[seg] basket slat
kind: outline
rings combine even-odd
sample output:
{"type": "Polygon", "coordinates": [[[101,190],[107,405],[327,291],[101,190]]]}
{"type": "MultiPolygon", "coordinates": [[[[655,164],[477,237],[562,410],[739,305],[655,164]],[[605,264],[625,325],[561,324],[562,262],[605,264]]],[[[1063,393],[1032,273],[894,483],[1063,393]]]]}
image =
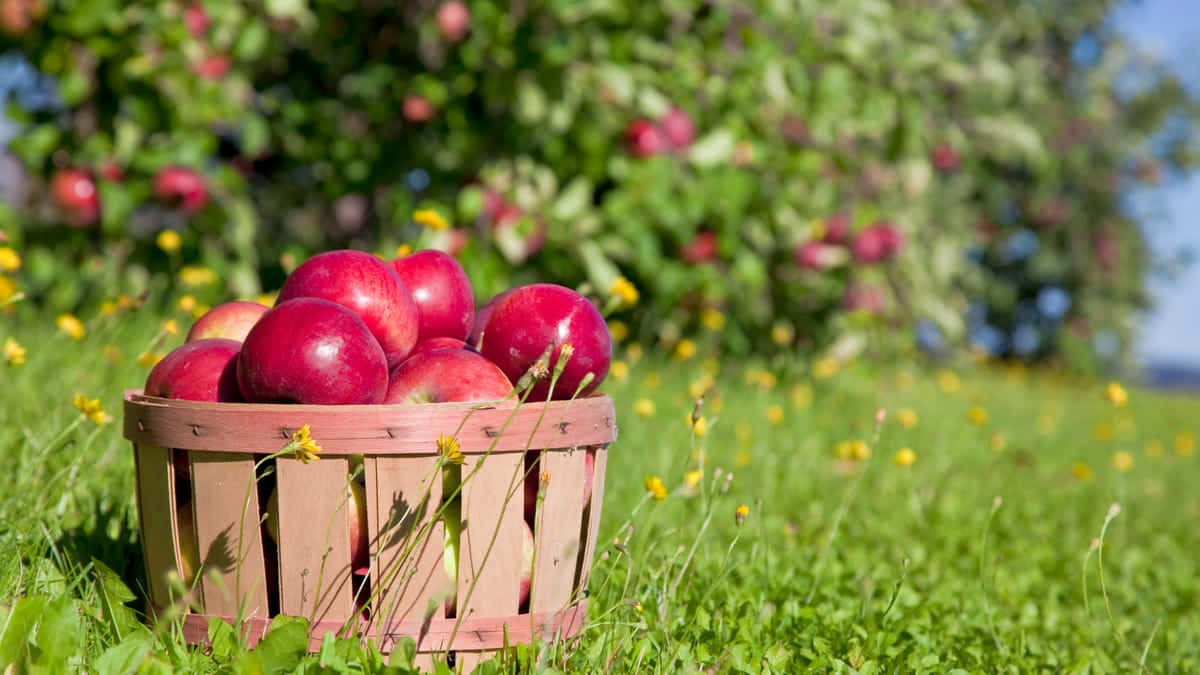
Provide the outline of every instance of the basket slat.
{"type": "Polygon", "coordinates": [[[243,506],[247,491],[254,479],[254,456],[245,454],[209,452],[205,453],[190,453],[196,531],[203,574],[200,586],[205,612],[235,617],[238,613],[238,596],[245,599],[245,616],[268,617],[264,558],[259,525],[259,509],[257,489],[249,489],[249,503],[245,507],[245,520],[242,526],[243,506]],[[241,558],[241,572],[237,574],[237,561],[241,558]],[[215,571],[222,577],[218,581],[211,576],[215,571]],[[239,555],[239,529],[241,538],[239,555]]]}
{"type": "Polygon", "coordinates": [[[517,615],[522,551],[522,507],[524,457],[520,454],[494,454],[489,456],[467,456],[463,466],[462,515],[463,519],[458,570],[458,616],[467,618],[517,615]],[[473,468],[482,463],[483,467],[472,475],[473,468]]]}
{"type": "Polygon", "coordinates": [[[138,486],[139,509],[141,520],[144,560],[148,577],[151,603],[160,609],[171,603],[167,574],[173,570],[180,572],[177,562],[179,558],[177,543],[179,538],[175,516],[175,481],[170,449],[156,446],[135,445],[135,458],[138,486]]]}
{"type": "MultiPolygon", "coordinates": [[[[377,617],[381,624],[422,619],[432,599],[445,596],[451,589],[443,565],[444,528],[440,519],[430,524],[441,500],[442,490],[440,476],[434,471],[436,456],[365,457],[368,502],[371,506],[368,516],[372,555],[371,579],[377,617]],[[428,526],[427,534],[422,536],[421,531],[428,526]]],[[[395,641],[381,642],[388,650],[395,641]]]]}
{"type": "Polygon", "coordinates": [[[299,460],[280,457],[276,461],[279,520],[280,550],[288,552],[279,559],[280,608],[282,613],[331,621],[345,621],[354,611],[349,534],[348,529],[353,506],[347,494],[348,464],[345,459],[331,457],[306,465],[299,460]]]}
{"type": "Polygon", "coordinates": [[[603,498],[605,487],[606,465],[608,450],[607,446],[597,446],[594,450],[594,467],[591,500],[586,513],[587,517],[587,534],[579,571],[578,587],[586,590],[588,586],[596,548],[598,544],[598,531],[601,517],[603,498]]]}
{"type": "Polygon", "coordinates": [[[581,549],[579,534],[581,530],[586,451],[581,448],[570,451],[541,453],[540,466],[541,472],[548,475],[549,481],[544,487],[545,494],[535,522],[535,555],[530,604],[531,612],[555,611],[569,605],[574,591],[575,574],[581,549]]]}

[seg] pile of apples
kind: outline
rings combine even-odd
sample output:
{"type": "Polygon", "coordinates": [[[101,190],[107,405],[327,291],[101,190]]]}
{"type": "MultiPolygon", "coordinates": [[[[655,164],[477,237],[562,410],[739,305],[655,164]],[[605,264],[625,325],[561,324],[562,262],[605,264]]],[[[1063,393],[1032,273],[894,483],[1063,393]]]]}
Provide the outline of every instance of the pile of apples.
{"type": "MultiPolygon", "coordinates": [[[[472,287],[464,270],[454,258],[437,250],[421,251],[390,261],[354,249],[320,253],[297,267],[282,285],[274,307],[240,300],[215,307],[195,321],[184,344],[167,354],[150,372],[143,391],[147,396],[223,403],[390,404],[491,401],[509,397],[518,381],[549,351],[548,371],[556,372],[563,345],[572,347],[552,390],[550,376],[537,380],[529,390],[526,402],[590,395],[606,378],[612,355],[611,337],[603,316],[588,298],[564,286],[542,283],[510,288],[476,309],[472,287]]],[[[353,571],[365,575],[370,561],[364,491],[360,481],[348,481],[348,525],[353,571]]],[[[528,455],[525,488],[525,573],[520,581],[522,604],[529,594],[533,543],[532,525],[538,486],[536,451],[528,455]]],[[[459,503],[446,503],[446,569],[456,579],[459,503]]],[[[197,565],[189,502],[180,506],[185,578],[191,579],[197,565]]],[[[267,532],[278,542],[277,497],[268,499],[267,532]]],[[[593,456],[589,453],[583,502],[590,501],[593,456]]],[[[187,483],[187,461],[178,461],[175,473],[187,483]]]]}

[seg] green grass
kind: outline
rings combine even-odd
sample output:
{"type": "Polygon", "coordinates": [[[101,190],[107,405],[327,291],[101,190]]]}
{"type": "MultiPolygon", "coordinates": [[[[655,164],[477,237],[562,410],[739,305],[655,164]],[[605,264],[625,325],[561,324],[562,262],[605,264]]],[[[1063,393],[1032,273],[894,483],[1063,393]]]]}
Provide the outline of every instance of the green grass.
{"type": "MultiPolygon", "coordinates": [[[[605,388],[616,399],[621,437],[611,450],[604,515],[588,625],[575,652],[545,651],[541,667],[584,672],[981,672],[1196,672],[1200,667],[1199,495],[1194,486],[1200,458],[1190,456],[1186,435],[1200,431],[1200,401],[1132,389],[1126,409],[1106,401],[1103,384],[988,369],[959,368],[960,389],[949,393],[939,386],[938,368],[855,365],[822,380],[810,380],[795,363],[771,364],[776,383],[725,362],[703,407],[708,433],[696,438],[686,424],[703,367],[699,358],[686,363],[644,360],[605,388]],[[836,444],[859,438],[871,449],[866,461],[838,460],[836,444]],[[669,493],[661,502],[647,496],[645,477],[660,476],[669,493]],[[916,462],[905,469],[892,460],[904,446],[916,452],[916,462]],[[693,491],[683,478],[703,461],[704,478],[693,491]],[[1113,455],[1124,450],[1133,460],[1127,471],[1118,470],[1113,455]],[[906,407],[920,420],[913,429],[898,423],[906,407]],[[986,425],[967,420],[975,406],[987,413],[986,425]],[[738,526],[734,511],[743,503],[750,515],[738,526]],[[876,410],[889,411],[877,428],[876,410]]],[[[24,367],[3,369],[0,407],[0,662],[20,654],[53,672],[93,664],[95,672],[119,672],[142,659],[146,671],[230,669],[250,672],[248,657],[230,645],[211,654],[184,646],[170,626],[139,629],[140,600],[124,592],[144,588],[134,500],[132,452],[119,430],[121,391],[141,384],[147,369],[135,362],[159,332],[159,318],[136,313],[93,320],[79,343],[55,331],[52,319],[19,323],[0,317],[0,343],[11,333],[30,351],[24,367]],[[81,418],[71,401],[76,392],[99,398],[115,422],[102,427],[81,418]],[[123,354],[115,363],[104,354],[110,344],[123,354]]],[[[381,665],[346,647],[341,653],[365,671],[379,672],[381,665]]]]}

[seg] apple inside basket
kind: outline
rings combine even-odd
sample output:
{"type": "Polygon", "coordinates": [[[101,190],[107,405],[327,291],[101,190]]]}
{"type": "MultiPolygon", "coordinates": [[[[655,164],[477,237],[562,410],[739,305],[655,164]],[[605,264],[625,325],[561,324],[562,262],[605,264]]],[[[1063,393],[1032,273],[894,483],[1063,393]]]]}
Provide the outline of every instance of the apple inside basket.
{"type": "Polygon", "coordinates": [[[308,617],[313,627],[310,646],[315,651],[327,629],[371,638],[386,652],[403,636],[413,637],[421,653],[457,652],[459,659],[484,656],[504,643],[573,636],[581,626],[604,489],[607,448],[617,435],[612,401],[605,395],[542,403],[454,403],[334,406],[197,402],[148,397],[131,390],[125,396],[124,436],[134,444],[142,536],[153,604],[160,610],[175,601],[171,573],[185,579],[195,575],[189,598],[201,611],[185,618],[184,634],[195,643],[206,640],[208,617],[242,618],[248,641],[257,642],[276,613],[308,617]],[[318,460],[305,462],[300,453],[276,454],[305,426],[323,448],[318,460]],[[528,563],[527,523],[533,534],[532,574],[527,599],[522,601],[521,577],[528,563]],[[366,561],[355,549],[359,505],[365,514],[366,561]],[[443,441],[453,436],[461,453],[448,460],[443,441]],[[456,571],[446,552],[457,537],[456,571]]]}

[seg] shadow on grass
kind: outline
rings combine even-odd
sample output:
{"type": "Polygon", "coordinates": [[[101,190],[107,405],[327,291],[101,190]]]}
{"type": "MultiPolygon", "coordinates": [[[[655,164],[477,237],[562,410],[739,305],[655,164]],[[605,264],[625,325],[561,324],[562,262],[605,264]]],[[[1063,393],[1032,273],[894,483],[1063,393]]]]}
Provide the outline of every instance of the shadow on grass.
{"type": "Polygon", "coordinates": [[[118,574],[121,580],[136,596],[136,604],[131,605],[139,610],[148,604],[148,587],[135,506],[108,506],[97,504],[92,513],[85,517],[79,526],[65,530],[55,543],[55,548],[62,552],[70,569],[82,569],[88,566],[94,559],[102,563],[118,574]]]}

